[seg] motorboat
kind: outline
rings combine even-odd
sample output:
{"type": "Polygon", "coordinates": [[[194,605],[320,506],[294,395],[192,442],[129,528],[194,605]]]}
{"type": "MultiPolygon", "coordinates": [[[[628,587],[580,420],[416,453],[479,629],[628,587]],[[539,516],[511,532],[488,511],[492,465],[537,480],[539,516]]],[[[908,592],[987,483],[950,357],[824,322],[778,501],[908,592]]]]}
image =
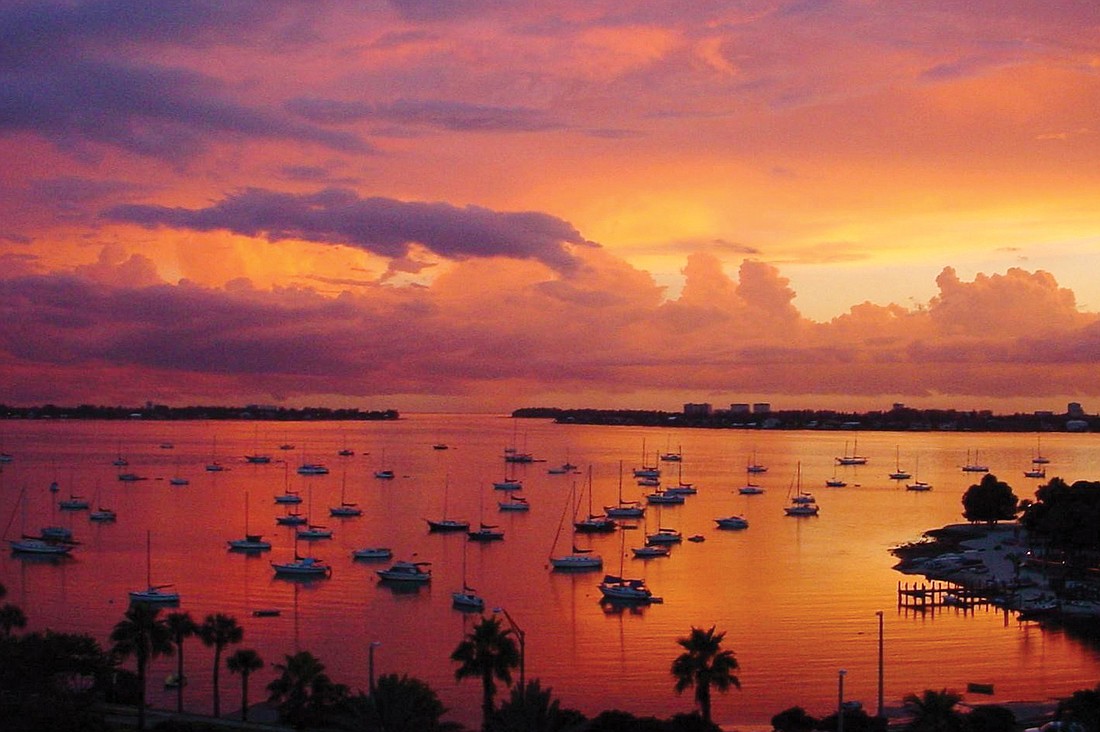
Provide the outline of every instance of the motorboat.
{"type": "Polygon", "coordinates": [[[417,583],[426,583],[430,581],[432,575],[429,562],[414,562],[400,561],[385,569],[375,571],[382,580],[392,582],[417,583]]]}
{"type": "Polygon", "coordinates": [[[330,515],[336,517],[351,517],[363,515],[363,510],[354,503],[340,502],[342,503],[338,506],[329,507],[330,515]]]}
{"type": "Polygon", "coordinates": [[[766,491],[762,486],[752,483],[748,483],[738,488],[738,492],[743,495],[757,495],[762,494],[766,491]]]}
{"type": "Polygon", "coordinates": [[[484,609],[485,604],[484,599],[477,595],[475,589],[464,586],[462,591],[456,591],[452,593],[452,602],[454,607],[463,610],[479,611],[484,609]]]}
{"type": "Polygon", "coordinates": [[[653,493],[647,494],[646,499],[647,503],[652,504],[677,505],[684,504],[686,500],[684,495],[680,494],[672,493],[662,490],[658,490],[653,493]]]}
{"type": "Polygon", "coordinates": [[[58,502],[58,508],[65,510],[85,510],[90,508],[90,502],[87,500],[79,496],[71,495],[69,499],[64,499],[58,502]]]}
{"type": "Polygon", "coordinates": [[[791,516],[816,516],[819,512],[819,507],[815,504],[795,504],[784,508],[786,515],[791,516]]]}
{"type": "Polygon", "coordinates": [[[147,480],[147,478],[138,474],[130,472],[118,473],[118,480],[124,482],[135,482],[147,480]]]}
{"type": "Polygon", "coordinates": [[[103,522],[117,521],[117,513],[112,509],[103,507],[99,507],[97,510],[93,511],[89,514],[90,521],[103,522]]]}
{"type": "Polygon", "coordinates": [[[609,533],[615,531],[618,525],[616,521],[603,514],[589,514],[583,519],[578,520],[574,522],[574,530],[580,533],[609,533]]]}
{"type": "Polygon", "coordinates": [[[1045,478],[1046,474],[1046,470],[1044,466],[1040,465],[1024,471],[1024,476],[1030,478],[1045,478]]]}
{"type": "Polygon", "coordinates": [[[714,519],[718,528],[725,529],[747,529],[749,525],[748,520],[739,515],[733,515],[714,519]]]}
{"type": "Polygon", "coordinates": [[[382,469],[374,472],[374,477],[377,479],[387,480],[391,480],[395,478],[395,472],[390,469],[382,469]]]}
{"type": "Polygon", "coordinates": [[[671,551],[669,545],[648,545],[640,547],[633,547],[631,550],[634,556],[638,558],[650,558],[665,557],[670,555],[671,551]]]}
{"type": "Polygon", "coordinates": [[[581,549],[574,546],[571,554],[555,556],[551,556],[549,559],[551,566],[555,569],[566,570],[582,570],[597,569],[602,567],[603,563],[602,557],[598,554],[592,553],[591,549],[581,549]]]}
{"type": "Polygon", "coordinates": [[[392,550],[387,547],[367,547],[351,551],[353,559],[363,559],[367,560],[386,559],[392,558],[393,554],[392,550]]]}
{"type": "Polygon", "coordinates": [[[435,532],[448,532],[467,531],[470,527],[469,521],[445,518],[438,520],[425,519],[430,531],[435,532]]]}
{"type": "Polygon", "coordinates": [[[330,472],[328,468],[322,464],[318,463],[304,463],[297,468],[297,473],[301,475],[326,475],[330,472]]]}

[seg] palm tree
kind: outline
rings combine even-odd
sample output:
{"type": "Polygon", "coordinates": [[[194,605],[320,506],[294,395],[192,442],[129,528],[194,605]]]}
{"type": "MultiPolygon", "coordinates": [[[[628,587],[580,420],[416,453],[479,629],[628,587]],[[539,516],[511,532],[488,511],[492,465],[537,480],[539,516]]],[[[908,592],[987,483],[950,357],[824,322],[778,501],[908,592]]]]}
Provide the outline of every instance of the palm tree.
{"type": "Polygon", "coordinates": [[[307,726],[317,726],[324,722],[326,717],[337,705],[348,697],[347,686],[333,683],[325,672],[325,665],[308,651],[301,651],[292,656],[286,655],[284,664],[275,664],[275,669],[282,673],[268,685],[269,701],[278,704],[280,719],[298,729],[303,729],[307,726]]]}
{"type": "Polygon", "coordinates": [[[171,612],[165,618],[165,622],[170,632],[172,641],[175,645],[177,656],[177,671],[176,675],[177,687],[177,712],[182,713],[183,709],[183,691],[185,684],[183,643],[186,638],[196,635],[199,630],[199,626],[187,612],[171,612]]]}
{"type": "Polygon", "coordinates": [[[577,710],[561,708],[559,700],[554,697],[551,688],[542,688],[538,679],[526,681],[524,686],[517,685],[512,688],[509,698],[502,702],[494,717],[493,728],[495,732],[558,732],[562,730],[575,728],[584,718],[577,710]]]}
{"type": "Polygon", "coordinates": [[[373,693],[368,696],[362,693],[348,699],[345,707],[337,722],[337,728],[357,732],[433,732],[450,727],[441,726],[440,719],[446,710],[436,693],[427,683],[408,675],[386,674],[378,679],[373,693]]]}
{"type": "Polygon", "coordinates": [[[0,609],[0,631],[2,631],[4,637],[10,637],[13,629],[17,628],[21,629],[25,627],[27,623],[27,618],[19,606],[9,603],[5,603],[0,609]]]}
{"type": "Polygon", "coordinates": [[[740,689],[740,681],[734,673],[739,667],[733,651],[720,649],[726,632],[715,633],[715,625],[708,630],[692,627],[690,636],[676,640],[685,651],[672,662],[671,672],[676,678],[675,690],[678,695],[691,686],[695,686],[695,698],[705,722],[711,724],[711,687],[725,692],[732,686],[740,689]]]}
{"type": "Polygon", "coordinates": [[[264,661],[254,649],[237,649],[227,660],[227,666],[230,672],[240,674],[242,679],[242,721],[248,722],[248,681],[251,673],[262,668],[264,661]]]}
{"type": "Polygon", "coordinates": [[[133,655],[136,661],[139,685],[138,730],[144,730],[145,726],[147,664],[153,659],[162,655],[171,655],[173,649],[168,628],[164,621],[158,617],[161,609],[145,603],[135,603],[127,610],[122,621],[115,625],[110,635],[110,641],[114,644],[110,652],[123,659],[133,655]]]}
{"type": "Polygon", "coordinates": [[[963,717],[955,708],[962,698],[960,694],[944,689],[938,692],[931,690],[925,690],[922,695],[910,694],[904,698],[904,705],[912,714],[912,720],[907,729],[913,732],[958,732],[963,726],[963,717]]]}
{"type": "Polygon", "coordinates": [[[199,631],[200,636],[205,646],[213,646],[215,650],[213,672],[213,717],[220,717],[220,694],[219,685],[221,652],[230,643],[239,643],[243,638],[243,629],[232,616],[219,613],[207,615],[199,631]]]}
{"type": "Polygon", "coordinates": [[[496,617],[483,617],[480,621],[451,654],[451,660],[462,665],[455,671],[456,680],[472,677],[481,679],[483,720],[482,729],[487,732],[494,710],[495,680],[499,679],[507,684],[511,684],[511,670],[519,665],[519,656],[517,646],[511,635],[511,630],[502,630],[501,622],[496,617]]]}

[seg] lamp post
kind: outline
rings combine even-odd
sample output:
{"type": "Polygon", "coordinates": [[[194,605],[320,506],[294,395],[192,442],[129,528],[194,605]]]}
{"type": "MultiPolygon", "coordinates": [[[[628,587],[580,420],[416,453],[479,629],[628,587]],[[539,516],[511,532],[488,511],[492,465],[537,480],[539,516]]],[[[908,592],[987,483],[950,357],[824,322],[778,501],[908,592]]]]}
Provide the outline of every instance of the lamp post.
{"type": "Polygon", "coordinates": [[[847,672],[844,668],[838,671],[838,695],[837,718],[837,732],[844,732],[844,679],[847,672]]]}
{"type": "Polygon", "coordinates": [[[525,696],[525,633],[514,620],[505,608],[501,607],[495,607],[492,612],[503,614],[518,639],[519,651],[519,685],[521,690],[521,694],[525,696]]]}
{"type": "Polygon", "coordinates": [[[876,612],[878,620],[878,685],[877,716],[884,719],[884,636],[883,632],[884,624],[884,614],[881,610],[876,612]]]}
{"type": "Polygon", "coordinates": [[[381,645],[381,642],[377,641],[371,641],[369,645],[368,659],[369,677],[369,692],[371,696],[374,696],[376,690],[375,679],[375,673],[374,656],[375,648],[381,645]]]}

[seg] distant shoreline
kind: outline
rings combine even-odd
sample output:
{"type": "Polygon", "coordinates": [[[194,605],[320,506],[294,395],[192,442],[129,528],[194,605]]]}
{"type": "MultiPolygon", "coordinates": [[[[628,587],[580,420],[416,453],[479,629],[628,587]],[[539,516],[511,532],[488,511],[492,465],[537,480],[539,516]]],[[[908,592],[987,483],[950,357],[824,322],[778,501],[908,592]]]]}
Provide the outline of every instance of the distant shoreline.
{"type": "Polygon", "coordinates": [[[785,410],[748,413],[717,410],[705,414],[651,410],[564,409],[549,407],[528,407],[512,411],[512,417],[549,419],[562,423],[614,426],[646,426],[668,428],[805,430],[920,431],[1025,432],[1091,432],[1100,430],[1100,417],[1093,415],[1039,413],[998,415],[982,410],[968,411],[898,407],[891,410],[853,413],[830,410],[785,410]]]}
{"type": "Polygon", "coordinates": [[[81,405],[67,406],[46,405],[33,407],[17,407],[0,405],[0,419],[17,420],[165,420],[197,420],[272,421],[383,421],[400,419],[400,413],[393,409],[381,410],[335,409],[320,407],[288,408],[258,405],[234,406],[201,406],[173,407],[152,404],[142,407],[81,405]]]}

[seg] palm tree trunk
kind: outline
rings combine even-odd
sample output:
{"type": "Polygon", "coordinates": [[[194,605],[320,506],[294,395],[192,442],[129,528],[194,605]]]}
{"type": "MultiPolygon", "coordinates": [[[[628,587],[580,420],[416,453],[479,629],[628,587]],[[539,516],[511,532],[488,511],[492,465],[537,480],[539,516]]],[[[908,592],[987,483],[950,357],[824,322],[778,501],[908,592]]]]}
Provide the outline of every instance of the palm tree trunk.
{"type": "Polygon", "coordinates": [[[705,722],[709,725],[711,722],[711,698],[709,685],[705,682],[699,682],[698,691],[698,699],[702,716],[705,722]]]}
{"type": "Polygon", "coordinates": [[[177,671],[177,713],[183,713],[183,689],[185,681],[183,672],[184,668],[184,659],[182,642],[176,647],[178,648],[177,671]]]}
{"type": "Polygon", "coordinates": [[[138,653],[137,662],[137,671],[139,683],[139,698],[137,716],[138,730],[142,732],[145,728],[146,687],[146,674],[147,676],[146,662],[142,655],[138,653]]]}
{"type": "Polygon", "coordinates": [[[213,715],[215,718],[220,717],[220,697],[219,692],[220,660],[221,648],[220,646],[215,649],[213,676],[213,715]]]}
{"type": "Polygon", "coordinates": [[[487,670],[483,674],[483,696],[482,705],[483,717],[482,732],[488,732],[491,718],[494,710],[493,697],[494,688],[491,668],[487,667],[487,670]]]}
{"type": "Polygon", "coordinates": [[[242,721],[247,722],[248,720],[248,682],[249,674],[247,670],[243,670],[241,674],[242,678],[242,721]]]}

